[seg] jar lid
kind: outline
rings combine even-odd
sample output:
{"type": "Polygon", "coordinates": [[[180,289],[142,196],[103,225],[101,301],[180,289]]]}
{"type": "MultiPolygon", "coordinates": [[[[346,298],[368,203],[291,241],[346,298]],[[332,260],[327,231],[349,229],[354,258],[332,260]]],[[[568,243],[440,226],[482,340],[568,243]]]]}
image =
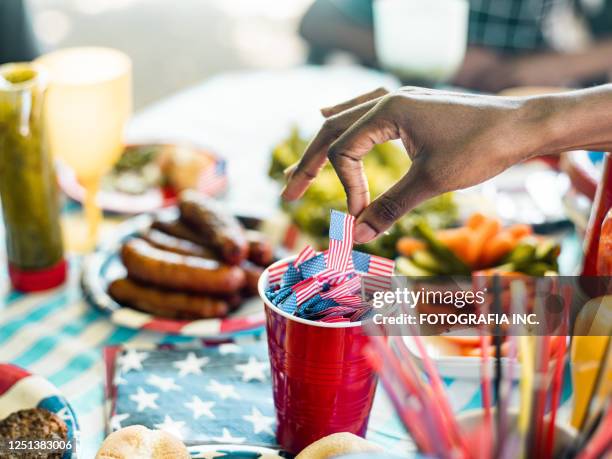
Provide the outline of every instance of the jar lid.
{"type": "Polygon", "coordinates": [[[23,270],[14,266],[9,263],[9,275],[12,284],[15,289],[24,292],[35,292],[50,289],[58,286],[64,283],[66,279],[68,264],[64,258],[53,266],[40,270],[23,270]]]}

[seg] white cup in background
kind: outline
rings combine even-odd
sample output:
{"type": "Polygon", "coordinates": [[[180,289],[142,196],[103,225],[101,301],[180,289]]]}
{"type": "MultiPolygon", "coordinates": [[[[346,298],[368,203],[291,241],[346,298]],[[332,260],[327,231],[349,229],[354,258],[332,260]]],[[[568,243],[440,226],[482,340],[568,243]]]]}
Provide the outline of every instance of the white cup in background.
{"type": "Polygon", "coordinates": [[[374,34],[377,57],[382,67],[404,80],[424,80],[428,82],[437,83],[448,81],[458,70],[464,58],[467,40],[469,6],[467,0],[375,0],[373,5],[374,11],[374,34]]]}

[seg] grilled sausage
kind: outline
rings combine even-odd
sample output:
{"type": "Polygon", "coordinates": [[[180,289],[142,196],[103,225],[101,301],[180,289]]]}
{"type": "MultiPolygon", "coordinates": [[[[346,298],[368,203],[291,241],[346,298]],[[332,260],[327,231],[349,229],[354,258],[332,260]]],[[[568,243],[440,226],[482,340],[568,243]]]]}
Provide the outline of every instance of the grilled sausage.
{"type": "Polygon", "coordinates": [[[108,287],[109,293],[116,301],[156,316],[168,318],[189,320],[222,317],[226,316],[230,310],[230,306],[225,300],[206,296],[165,290],[141,284],[128,278],[114,280],[108,287]]]}
{"type": "Polygon", "coordinates": [[[219,255],[220,259],[229,264],[236,265],[240,264],[248,256],[248,245],[243,228],[236,218],[223,211],[219,204],[208,198],[192,190],[182,193],[179,205],[181,219],[204,240],[206,245],[212,248],[219,255]]]}
{"type": "Polygon", "coordinates": [[[271,244],[269,241],[261,232],[253,230],[247,230],[245,233],[249,245],[248,254],[248,260],[259,266],[266,267],[272,263],[273,259],[273,249],[271,244]]]}
{"type": "Polygon", "coordinates": [[[195,293],[206,293],[216,295],[230,294],[240,290],[245,285],[245,272],[239,267],[223,265],[217,261],[198,257],[182,255],[158,249],[142,239],[135,238],[126,242],[121,249],[121,258],[130,278],[161,287],[195,293]]]}
{"type": "Polygon", "coordinates": [[[184,255],[195,256],[206,258],[214,259],[215,255],[211,250],[189,240],[173,236],[169,234],[152,228],[142,235],[142,238],[157,248],[160,249],[184,255]]]}
{"type": "Polygon", "coordinates": [[[203,238],[199,237],[197,233],[188,227],[178,219],[168,220],[158,220],[153,221],[151,228],[175,237],[193,242],[194,243],[207,247],[203,238]]]}

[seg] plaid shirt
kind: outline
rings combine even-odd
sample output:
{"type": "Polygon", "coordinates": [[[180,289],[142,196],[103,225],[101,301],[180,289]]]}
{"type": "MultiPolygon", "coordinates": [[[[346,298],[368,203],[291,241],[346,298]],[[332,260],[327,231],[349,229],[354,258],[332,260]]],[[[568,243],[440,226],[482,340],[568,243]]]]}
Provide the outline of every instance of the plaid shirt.
{"type": "Polygon", "coordinates": [[[542,30],[543,20],[548,13],[554,0],[470,0],[469,44],[498,48],[510,51],[516,51],[540,48],[545,46],[545,40],[542,30]]]}
{"type": "MultiPolygon", "coordinates": [[[[576,20],[572,22],[572,27],[582,27],[587,35],[603,36],[612,34],[612,0],[469,0],[470,5],[469,28],[469,44],[498,49],[509,52],[522,52],[545,48],[558,48],[554,39],[547,35],[547,28],[555,25],[563,29],[557,32],[567,35],[567,22],[560,21],[553,15],[561,9],[574,14],[576,20]]],[[[333,4],[352,21],[363,26],[372,27],[372,0],[325,0],[333,4]]]]}
{"type": "Polygon", "coordinates": [[[582,33],[582,40],[588,40],[594,36],[607,36],[612,32],[612,3],[608,0],[470,0],[469,44],[496,48],[510,52],[519,52],[551,47],[557,49],[565,47],[558,40],[559,35],[572,39],[578,44],[582,33]]]}

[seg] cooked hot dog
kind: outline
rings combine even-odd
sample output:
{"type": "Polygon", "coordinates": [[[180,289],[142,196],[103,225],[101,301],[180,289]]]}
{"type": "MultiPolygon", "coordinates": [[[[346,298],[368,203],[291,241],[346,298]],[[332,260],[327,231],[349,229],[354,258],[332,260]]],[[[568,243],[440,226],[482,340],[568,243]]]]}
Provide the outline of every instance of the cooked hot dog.
{"type": "Polygon", "coordinates": [[[214,254],[211,250],[204,247],[189,240],[173,236],[169,234],[152,228],[142,235],[142,238],[154,246],[159,249],[165,250],[183,255],[197,256],[201,257],[214,259],[214,254]]]}
{"type": "Polygon", "coordinates": [[[266,267],[272,263],[273,259],[273,249],[271,244],[269,241],[261,232],[253,230],[247,230],[245,233],[249,245],[248,254],[248,260],[259,266],[266,267]]]}
{"type": "Polygon", "coordinates": [[[188,227],[178,219],[174,219],[172,220],[157,220],[153,221],[151,228],[172,236],[182,239],[187,240],[200,245],[207,246],[199,235],[188,227]]]}
{"type": "Polygon", "coordinates": [[[200,236],[204,238],[205,244],[217,252],[224,262],[234,265],[240,264],[248,256],[248,244],[242,226],[236,218],[223,211],[219,204],[210,199],[192,190],[188,190],[182,194],[179,206],[182,221],[186,224],[200,236]]]}
{"type": "Polygon", "coordinates": [[[108,287],[109,294],[117,301],[121,303],[160,317],[189,320],[197,319],[223,317],[227,315],[230,310],[230,305],[224,300],[211,297],[180,292],[168,291],[154,287],[141,284],[127,278],[114,280],[108,287]]]}
{"type": "Polygon", "coordinates": [[[231,294],[241,289],[245,283],[245,272],[239,267],[223,265],[217,261],[199,257],[182,255],[158,249],[142,239],[135,238],[126,242],[121,249],[121,258],[128,272],[129,277],[142,282],[153,284],[160,287],[196,293],[205,293],[217,295],[231,294]]]}

